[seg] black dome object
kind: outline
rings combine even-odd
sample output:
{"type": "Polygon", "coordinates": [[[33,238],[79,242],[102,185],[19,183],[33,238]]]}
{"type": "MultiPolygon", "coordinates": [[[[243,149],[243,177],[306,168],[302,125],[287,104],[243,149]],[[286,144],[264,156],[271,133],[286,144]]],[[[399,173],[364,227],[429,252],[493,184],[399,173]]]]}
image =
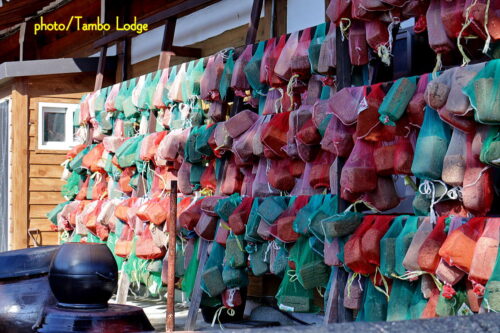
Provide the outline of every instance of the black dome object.
{"type": "Polygon", "coordinates": [[[89,309],[105,308],[117,285],[118,275],[117,265],[115,260],[107,245],[96,243],[75,243],[69,242],[62,245],[53,259],[49,273],[49,282],[53,293],[58,301],[58,305],[63,307],[89,309]]]}
{"type": "Polygon", "coordinates": [[[0,253],[0,279],[9,279],[23,277],[46,274],[48,273],[52,259],[59,247],[60,246],[43,246],[41,247],[37,247],[11,251],[4,252],[0,253]]]}

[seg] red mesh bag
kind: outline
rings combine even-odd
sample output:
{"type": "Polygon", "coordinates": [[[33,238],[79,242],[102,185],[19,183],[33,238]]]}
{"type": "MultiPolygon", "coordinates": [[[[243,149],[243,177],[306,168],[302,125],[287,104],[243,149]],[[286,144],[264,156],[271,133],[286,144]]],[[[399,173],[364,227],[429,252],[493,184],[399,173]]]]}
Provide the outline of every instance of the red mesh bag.
{"type": "Polygon", "coordinates": [[[363,195],[361,200],[362,200],[370,204],[380,211],[384,211],[389,210],[398,206],[400,202],[395,186],[394,181],[392,177],[385,177],[379,176],[377,179],[377,186],[374,191],[368,192],[363,195]]]}
{"type": "Polygon", "coordinates": [[[221,220],[220,219],[220,223],[217,229],[214,241],[225,247],[226,246],[226,242],[229,235],[229,227],[227,227],[226,223],[221,220]],[[225,225],[225,227],[222,226],[225,225]]]}
{"type": "Polygon", "coordinates": [[[332,112],[347,126],[354,125],[357,121],[359,111],[364,108],[363,103],[362,105],[364,94],[364,87],[360,86],[361,87],[352,87],[344,88],[339,91],[332,96],[329,100],[329,106],[332,112]]]}
{"type": "Polygon", "coordinates": [[[108,240],[110,230],[109,226],[101,224],[102,223],[97,223],[96,226],[96,235],[103,241],[107,241],[107,238],[108,240]]]}
{"type": "Polygon", "coordinates": [[[438,302],[440,297],[440,293],[438,289],[437,288],[432,292],[432,296],[430,297],[428,302],[420,316],[421,319],[426,319],[435,318],[437,317],[436,310],[438,302]]]}
{"type": "Polygon", "coordinates": [[[201,209],[203,213],[208,214],[206,215],[217,217],[218,215],[215,211],[215,207],[220,200],[224,198],[224,196],[207,196],[203,201],[201,205],[201,209]]]}
{"type": "Polygon", "coordinates": [[[352,20],[351,25],[349,32],[349,53],[352,66],[353,65],[360,66],[368,64],[368,45],[366,41],[365,23],[361,21],[357,20],[352,20]]]}
{"type": "Polygon", "coordinates": [[[235,193],[240,193],[243,181],[243,175],[240,171],[236,163],[234,155],[226,163],[224,174],[221,185],[221,193],[228,195],[235,193]]]}
{"type": "Polygon", "coordinates": [[[299,33],[298,31],[291,34],[287,40],[285,45],[282,50],[274,68],[274,72],[277,76],[283,80],[288,81],[290,80],[292,75],[291,62],[292,57],[296,50],[298,46],[299,40],[299,33]]]}
{"type": "Polygon", "coordinates": [[[363,0],[352,0],[351,13],[352,18],[354,19],[366,21],[380,19],[380,12],[376,11],[368,10],[364,7],[363,0]]]}
{"type": "Polygon", "coordinates": [[[115,211],[114,213],[116,218],[123,222],[126,222],[128,218],[128,211],[130,207],[137,199],[138,198],[130,198],[124,200],[116,206],[115,211]]]}
{"type": "Polygon", "coordinates": [[[320,143],[322,138],[318,130],[314,124],[312,117],[311,116],[304,124],[297,133],[296,138],[298,140],[302,143],[311,145],[318,144],[320,143]]]}
{"type": "Polygon", "coordinates": [[[246,97],[246,90],[250,90],[250,86],[247,79],[245,74],[244,69],[252,57],[253,44],[251,44],[246,46],[244,50],[235,62],[234,65],[230,86],[233,90],[236,96],[242,97],[246,97]]]}
{"type": "Polygon", "coordinates": [[[297,140],[297,153],[300,159],[304,161],[305,162],[311,162],[314,160],[321,149],[320,145],[313,145],[305,144],[297,140]]]}
{"type": "Polygon", "coordinates": [[[470,213],[465,209],[460,200],[447,200],[435,204],[434,208],[437,215],[440,216],[448,216],[467,217],[470,213]]]}
{"type": "Polygon", "coordinates": [[[220,82],[224,68],[223,54],[219,53],[208,58],[207,64],[203,75],[200,81],[200,96],[203,100],[214,101],[220,101],[220,95],[219,88],[220,82]]]}
{"type": "Polygon", "coordinates": [[[285,158],[287,159],[275,160],[271,160],[269,169],[267,174],[269,183],[273,188],[283,191],[290,192],[295,185],[295,179],[291,172],[292,160],[285,158]]]}
{"type": "MultiPolygon", "coordinates": [[[[441,19],[443,23],[444,28],[448,36],[453,39],[458,37],[463,26],[465,22],[464,16],[465,6],[466,0],[457,0],[453,1],[443,0],[440,3],[440,9],[441,19]]],[[[462,35],[464,36],[470,35],[466,33],[462,35]]]]}
{"type": "Polygon", "coordinates": [[[233,139],[238,137],[248,130],[252,125],[256,123],[259,118],[258,114],[252,111],[248,110],[243,110],[227,120],[225,123],[226,130],[233,139]]]}
{"type": "Polygon", "coordinates": [[[327,77],[322,79],[325,85],[328,85],[332,86],[334,82],[333,78],[331,76],[335,73],[336,63],[336,26],[332,23],[329,28],[328,32],[321,46],[318,61],[317,70],[320,74],[327,75],[327,77]]]}
{"type": "Polygon", "coordinates": [[[82,168],[85,168],[89,170],[93,173],[96,172],[105,173],[104,166],[105,162],[101,159],[104,152],[104,145],[101,143],[92,148],[83,158],[82,163],[82,168]]]}
{"type": "Polygon", "coordinates": [[[166,253],[165,247],[158,247],[153,240],[153,237],[151,232],[149,226],[147,226],[142,233],[138,238],[136,242],[135,253],[138,258],[149,260],[160,259],[164,257],[166,253]]]}
{"type": "Polygon", "coordinates": [[[215,192],[217,183],[216,179],[215,170],[215,159],[210,161],[209,160],[207,168],[205,168],[201,177],[200,182],[202,189],[207,189],[213,192],[215,192]]]}
{"type": "Polygon", "coordinates": [[[499,242],[500,238],[500,218],[488,218],[483,231],[476,244],[470,268],[469,279],[474,283],[474,289],[478,295],[484,294],[484,286],[490,278],[496,263],[496,259],[498,255],[499,242]]]}
{"type": "Polygon", "coordinates": [[[462,116],[458,116],[454,114],[445,107],[438,109],[438,113],[441,119],[442,120],[455,128],[467,133],[471,133],[475,132],[476,124],[473,118],[464,117],[462,116]]]}
{"type": "Polygon", "coordinates": [[[127,167],[129,168],[125,168],[121,174],[118,182],[120,190],[125,193],[130,194],[133,190],[133,189],[129,184],[131,179],[134,175],[136,171],[136,167],[127,167]]]}
{"type": "Polygon", "coordinates": [[[291,112],[289,118],[289,128],[287,134],[287,145],[281,149],[290,157],[293,158],[298,158],[297,139],[296,141],[297,134],[304,124],[312,117],[310,107],[302,107],[297,110],[291,112]]]}
{"type": "Polygon", "coordinates": [[[177,179],[169,170],[168,166],[159,166],[154,169],[154,175],[149,194],[152,197],[157,197],[163,194],[168,188],[169,181],[177,179]]]}
{"type": "Polygon", "coordinates": [[[302,195],[296,198],[291,206],[284,211],[271,226],[270,233],[275,237],[281,241],[287,243],[295,242],[299,237],[300,235],[293,230],[293,223],[299,210],[303,208],[307,204],[309,200],[309,196],[302,195]]]}
{"type": "Polygon", "coordinates": [[[278,88],[286,85],[286,81],[279,76],[275,72],[275,68],[278,61],[284,48],[286,43],[287,37],[286,35],[282,35],[272,50],[266,69],[267,68],[269,85],[274,88],[278,88]]]}
{"type": "Polygon", "coordinates": [[[472,142],[472,136],[470,133],[467,137],[467,144],[466,167],[463,184],[462,195],[463,204],[465,208],[479,215],[486,215],[491,208],[493,200],[493,182],[491,174],[491,169],[479,161],[480,149],[475,152],[473,146],[481,147],[481,143],[479,143],[481,136],[480,132],[473,136],[476,143],[472,142]]]}
{"type": "Polygon", "coordinates": [[[353,193],[359,193],[372,191],[376,189],[377,185],[377,174],[373,156],[374,148],[374,144],[361,140],[356,140],[353,150],[342,170],[340,182],[340,185],[346,190],[353,193]]]}
{"type": "Polygon", "coordinates": [[[326,14],[330,19],[333,22],[338,26],[339,25],[342,18],[350,18],[351,16],[351,0],[333,0],[331,1],[330,1],[329,5],[326,10],[326,14]]]}
{"type": "Polygon", "coordinates": [[[270,85],[270,78],[273,72],[271,68],[272,63],[272,57],[273,51],[276,46],[276,41],[277,43],[275,36],[267,41],[265,48],[264,53],[261,60],[260,75],[260,82],[267,85],[270,85]]]}
{"type": "Polygon", "coordinates": [[[87,193],[90,180],[90,176],[88,176],[80,188],[80,190],[77,195],[76,194],[75,200],[83,200],[87,199],[87,193]]]}
{"type": "Polygon", "coordinates": [[[356,273],[367,275],[375,274],[376,266],[370,263],[367,258],[364,254],[362,250],[362,239],[364,235],[373,225],[376,219],[376,216],[369,215],[364,217],[363,221],[346,243],[344,247],[344,264],[356,273]]]}
{"type": "Polygon", "coordinates": [[[124,258],[128,258],[132,250],[133,240],[134,236],[134,232],[126,223],[123,227],[122,231],[118,240],[116,241],[114,251],[117,256],[124,258]]]}
{"type": "Polygon", "coordinates": [[[280,102],[281,96],[282,98],[282,93],[279,89],[275,89],[271,88],[268,92],[264,106],[263,111],[263,115],[269,115],[277,113],[279,113],[280,102]]]}
{"type": "Polygon", "coordinates": [[[330,188],[330,177],[329,172],[330,168],[334,161],[336,157],[335,155],[327,151],[321,150],[316,157],[312,164],[309,182],[312,187],[316,189],[319,188],[330,188]]]}
{"type": "Polygon", "coordinates": [[[190,180],[191,168],[192,165],[188,162],[184,160],[181,165],[179,169],[177,174],[178,180],[178,186],[179,190],[182,194],[187,195],[192,194],[193,190],[190,180]]]}
{"type": "Polygon", "coordinates": [[[103,144],[105,149],[109,152],[116,152],[120,147],[128,138],[124,138],[124,121],[121,119],[116,119],[115,122],[114,126],[113,135],[104,137],[103,140],[103,144]]]}
{"type": "Polygon", "coordinates": [[[285,112],[274,115],[273,117],[262,130],[261,137],[262,143],[268,148],[272,150],[275,154],[279,156],[286,157],[286,154],[282,151],[282,147],[287,143],[287,134],[289,127],[289,122],[290,112],[285,112]]]}
{"type": "Polygon", "coordinates": [[[414,17],[419,19],[423,17],[425,22],[425,16],[427,9],[429,5],[429,1],[425,0],[410,0],[403,6],[402,10],[402,14],[405,16],[410,17],[414,17]]]}
{"type": "Polygon", "coordinates": [[[168,132],[167,131],[163,131],[161,132],[156,132],[150,135],[145,138],[141,146],[140,158],[144,161],[148,162],[149,161],[154,161],[154,158],[160,144],[165,137],[168,132]],[[144,141],[145,141],[147,137],[149,139],[147,144],[145,145],[144,141]]]}
{"type": "Polygon", "coordinates": [[[243,235],[246,229],[246,225],[251,211],[252,205],[254,199],[251,197],[245,197],[237,208],[233,212],[229,217],[228,223],[231,230],[235,235],[243,235]]]}
{"type": "Polygon", "coordinates": [[[429,74],[425,74],[420,76],[418,82],[416,91],[414,95],[410,101],[407,107],[406,113],[408,114],[409,118],[409,123],[414,126],[420,128],[423,122],[425,106],[426,106],[424,95],[428,82],[429,74]]]}
{"type": "Polygon", "coordinates": [[[252,185],[252,197],[264,197],[272,195],[279,195],[279,191],[270,185],[269,183],[267,170],[269,169],[270,165],[270,161],[265,158],[261,158],[258,163],[257,168],[255,179],[252,185]]]}
{"type": "Polygon", "coordinates": [[[359,5],[363,7],[365,9],[369,11],[383,11],[387,10],[391,8],[390,4],[387,4],[387,1],[377,0],[358,0],[359,5]]]}
{"type": "Polygon", "coordinates": [[[81,151],[87,147],[88,146],[84,144],[80,144],[75,146],[66,154],[66,159],[72,159],[78,155],[81,151]]]}
{"type": "Polygon", "coordinates": [[[304,172],[305,168],[305,162],[299,159],[291,159],[290,162],[289,168],[290,172],[293,177],[297,178],[301,177],[304,172]]]}
{"type": "MultiPolygon", "coordinates": [[[[485,15],[488,4],[489,4],[487,27],[488,33],[494,41],[500,38],[500,19],[498,2],[493,1],[490,4],[488,0],[481,0],[477,1],[473,0],[466,0],[465,8],[470,8],[468,18],[472,20],[471,25],[472,30],[477,34],[483,39],[487,39],[487,35],[484,28],[486,19],[486,15],[485,15]]],[[[466,11],[464,9],[464,16],[466,15],[466,11]]]]}
{"type": "MultiPolygon", "coordinates": [[[[241,191],[241,195],[244,196],[251,196],[252,194],[252,188],[256,177],[256,173],[254,173],[254,165],[248,167],[242,168],[239,170],[242,172],[243,176],[243,181],[241,191]]],[[[256,168],[255,166],[255,172],[256,170],[257,166],[256,168]]]]}
{"type": "Polygon", "coordinates": [[[395,173],[394,168],[394,160],[396,145],[393,143],[384,142],[379,144],[377,148],[375,148],[373,155],[376,169],[378,174],[384,176],[391,175],[395,173]]]}
{"type": "Polygon", "coordinates": [[[431,0],[430,5],[427,11],[426,15],[427,27],[429,39],[429,44],[436,54],[445,54],[454,49],[454,44],[447,35],[444,23],[441,17],[441,9],[440,0],[431,0]]]}
{"type": "Polygon", "coordinates": [[[213,242],[217,226],[218,218],[219,217],[216,217],[210,216],[204,213],[202,213],[200,218],[195,227],[194,230],[199,237],[206,240],[211,241],[213,242]]]}
{"type": "Polygon", "coordinates": [[[321,148],[337,156],[344,157],[348,157],[350,154],[354,146],[353,137],[355,130],[355,126],[347,126],[342,123],[336,116],[332,116],[330,120],[325,131],[325,133],[321,142],[321,148]]]}
{"type": "Polygon", "coordinates": [[[202,212],[201,209],[201,205],[204,199],[198,199],[198,200],[191,202],[189,206],[185,209],[182,212],[178,217],[180,226],[190,231],[194,229],[200,218],[202,212]]]}
{"type": "Polygon", "coordinates": [[[101,174],[100,172],[96,178],[94,185],[92,189],[92,200],[102,200],[108,197],[108,192],[107,190],[108,186],[108,182],[109,176],[108,178],[106,174],[101,174]]]}
{"type": "Polygon", "coordinates": [[[311,73],[311,65],[309,61],[309,46],[311,42],[311,28],[305,28],[302,32],[296,49],[291,59],[291,70],[293,75],[298,75],[299,80],[307,80],[311,73]]]}
{"type": "Polygon", "coordinates": [[[296,184],[294,188],[290,194],[295,196],[302,195],[307,195],[311,196],[312,195],[321,193],[321,189],[314,189],[310,184],[309,180],[312,167],[311,163],[306,163],[304,170],[304,172],[296,182],[296,184]]]}
{"type": "Polygon", "coordinates": [[[396,147],[394,153],[394,173],[402,175],[410,175],[412,174],[411,170],[411,166],[413,162],[414,153],[414,149],[410,139],[411,138],[398,136],[395,143],[396,147]]]}
{"type": "Polygon", "coordinates": [[[418,259],[418,266],[424,271],[434,274],[440,261],[439,250],[442,245],[446,239],[447,235],[445,231],[447,217],[443,216],[439,217],[432,231],[425,240],[422,244],[419,250],[418,259]]]}
{"type": "Polygon", "coordinates": [[[378,20],[373,20],[365,22],[366,36],[367,42],[370,47],[377,53],[384,63],[390,64],[389,39],[389,35],[388,24],[378,20]]]}
{"type": "Polygon", "coordinates": [[[371,227],[362,235],[361,240],[361,250],[363,255],[368,262],[376,266],[380,266],[380,241],[390,227],[391,223],[395,216],[385,215],[387,216],[377,216],[374,221],[371,227]]]}
{"type": "Polygon", "coordinates": [[[484,229],[486,218],[478,217],[471,219],[467,222],[453,231],[447,238],[439,250],[439,255],[450,265],[455,266],[468,273],[470,270],[475,247],[478,240],[484,229]]]}
{"type": "Polygon", "coordinates": [[[385,92],[383,88],[389,89],[392,83],[381,83],[369,87],[365,87],[364,94],[366,103],[360,109],[357,120],[356,127],[356,137],[359,138],[370,141],[393,141],[397,127],[393,126],[386,126],[379,121],[380,114],[377,112],[385,96],[385,92]]]}

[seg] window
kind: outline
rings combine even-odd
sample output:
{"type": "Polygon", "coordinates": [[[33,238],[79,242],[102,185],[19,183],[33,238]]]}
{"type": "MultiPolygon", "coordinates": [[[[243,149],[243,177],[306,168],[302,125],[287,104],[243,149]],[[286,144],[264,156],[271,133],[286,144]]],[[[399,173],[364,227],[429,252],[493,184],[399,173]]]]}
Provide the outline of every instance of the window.
{"type": "Polygon", "coordinates": [[[39,123],[38,130],[38,149],[53,150],[67,150],[76,144],[74,127],[73,126],[73,119],[76,109],[80,106],[77,104],[51,103],[39,103],[39,115],[38,119],[39,123]]]}

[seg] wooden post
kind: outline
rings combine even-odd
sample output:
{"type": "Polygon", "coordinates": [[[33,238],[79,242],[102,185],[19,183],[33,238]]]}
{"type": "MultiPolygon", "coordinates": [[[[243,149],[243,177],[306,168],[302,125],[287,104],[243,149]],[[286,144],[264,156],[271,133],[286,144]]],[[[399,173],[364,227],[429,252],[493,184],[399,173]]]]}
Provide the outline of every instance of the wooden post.
{"type": "Polygon", "coordinates": [[[170,332],[174,331],[175,325],[175,271],[176,249],[176,227],[177,205],[177,181],[171,181],[170,204],[170,217],[167,223],[167,230],[169,235],[168,242],[168,261],[167,294],[166,324],[166,331],[170,332]]]}
{"type": "Polygon", "coordinates": [[[164,30],[163,40],[162,41],[161,51],[159,60],[158,69],[164,69],[170,67],[170,62],[171,56],[175,55],[173,51],[173,43],[176,25],[177,17],[172,17],[167,19],[164,30]]]}

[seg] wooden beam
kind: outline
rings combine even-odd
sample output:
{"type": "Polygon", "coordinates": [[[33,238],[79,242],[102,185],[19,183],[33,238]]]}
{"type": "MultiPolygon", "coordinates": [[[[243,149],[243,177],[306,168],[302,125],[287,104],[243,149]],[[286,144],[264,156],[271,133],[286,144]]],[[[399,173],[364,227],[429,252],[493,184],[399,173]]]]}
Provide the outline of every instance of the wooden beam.
{"type": "Polygon", "coordinates": [[[277,37],[287,33],[287,0],[274,0],[273,26],[272,33],[273,37],[277,37]]]}
{"type": "Polygon", "coordinates": [[[255,43],[258,29],[259,28],[260,18],[262,10],[263,4],[263,0],[254,0],[251,13],[251,16],[247,33],[246,41],[246,45],[253,44],[255,43]]]}
{"type": "Polygon", "coordinates": [[[161,48],[160,56],[158,65],[158,69],[163,69],[168,68],[170,64],[170,57],[176,54],[173,51],[173,42],[174,38],[177,19],[176,17],[172,17],[168,18],[165,24],[163,38],[161,48]]]}
{"type": "Polygon", "coordinates": [[[168,241],[168,261],[167,294],[166,326],[166,332],[173,332],[175,327],[175,281],[176,247],[176,238],[177,232],[176,227],[177,205],[177,181],[171,181],[170,204],[170,217],[168,221],[167,230],[169,236],[168,241]]]}
{"type": "Polygon", "coordinates": [[[94,89],[94,91],[100,90],[102,87],[104,76],[104,71],[106,60],[107,46],[103,46],[101,49],[100,54],[95,84],[94,89]]]}
{"type": "MultiPolygon", "coordinates": [[[[144,19],[136,23],[143,24],[154,25],[160,22],[167,20],[168,18],[181,16],[186,13],[195,9],[218,1],[210,0],[186,0],[176,5],[166,9],[156,14],[144,19]]],[[[129,31],[115,31],[98,40],[94,44],[94,48],[99,48],[105,45],[110,45],[121,39],[127,37],[132,36],[136,33],[129,31]]]]}
{"type": "Polygon", "coordinates": [[[28,159],[29,153],[28,149],[29,143],[29,131],[28,127],[29,119],[28,86],[26,79],[22,78],[15,81],[12,93],[12,109],[11,113],[12,117],[12,148],[12,170],[16,171],[12,176],[11,184],[12,192],[11,222],[9,229],[11,242],[9,249],[19,249],[28,247],[28,236],[27,232],[28,228],[28,176],[29,168],[28,159]]]}

